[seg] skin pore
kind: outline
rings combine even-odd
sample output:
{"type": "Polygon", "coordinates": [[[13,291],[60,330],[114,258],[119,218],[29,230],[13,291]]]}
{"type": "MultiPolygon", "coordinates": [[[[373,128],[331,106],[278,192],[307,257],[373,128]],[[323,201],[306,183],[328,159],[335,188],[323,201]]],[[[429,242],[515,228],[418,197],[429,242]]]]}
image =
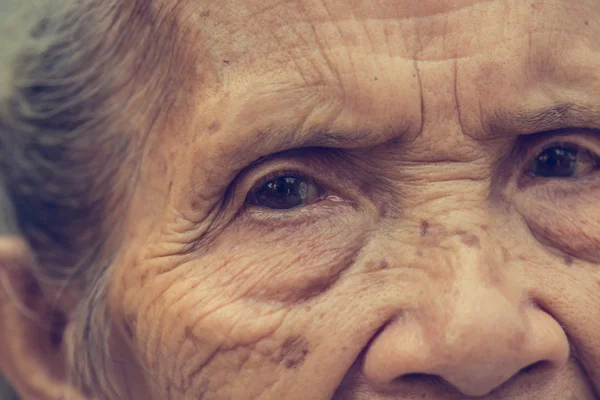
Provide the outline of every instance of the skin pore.
{"type": "Polygon", "coordinates": [[[164,1],[190,33],[184,43],[199,61],[169,119],[149,136],[124,224],[124,239],[112,264],[107,302],[113,333],[109,358],[121,367],[128,398],[169,399],[403,400],[418,399],[596,399],[600,391],[600,177],[596,163],[600,150],[600,2],[593,0],[425,0],[276,0],[164,1]],[[277,177],[302,178],[313,194],[310,201],[292,208],[267,208],[256,192],[277,177]],[[577,148],[577,172],[567,178],[536,175],[536,160],[553,146],[577,148]]]}

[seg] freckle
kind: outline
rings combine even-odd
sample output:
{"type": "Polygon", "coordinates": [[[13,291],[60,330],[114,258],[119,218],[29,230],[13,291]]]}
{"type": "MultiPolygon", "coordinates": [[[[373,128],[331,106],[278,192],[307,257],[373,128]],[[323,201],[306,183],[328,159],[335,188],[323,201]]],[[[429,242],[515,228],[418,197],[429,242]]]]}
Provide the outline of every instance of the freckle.
{"type": "Polygon", "coordinates": [[[190,326],[186,326],[184,331],[185,333],[185,337],[191,342],[196,345],[204,345],[198,336],[195,335],[191,327],[190,326]]]}
{"type": "Polygon", "coordinates": [[[134,339],[134,335],[132,325],[127,322],[126,321],[123,325],[125,333],[126,333],[127,337],[129,340],[133,340],[134,339]]]}
{"type": "Polygon", "coordinates": [[[195,391],[195,397],[199,399],[202,399],[210,389],[210,380],[206,377],[202,379],[202,380],[195,391]]]}
{"type": "Polygon", "coordinates": [[[202,204],[198,199],[194,198],[191,201],[190,207],[194,210],[201,208],[202,204]]]}
{"type": "Polygon", "coordinates": [[[567,266],[571,266],[573,263],[573,258],[570,256],[565,256],[564,259],[564,264],[567,266]]]}
{"type": "Polygon", "coordinates": [[[480,248],[481,247],[480,242],[480,240],[477,235],[473,234],[468,234],[468,233],[461,236],[461,242],[470,247],[480,248]]]}
{"type": "Polygon", "coordinates": [[[426,236],[429,228],[429,224],[427,220],[421,220],[420,227],[420,233],[421,237],[426,236]]]}
{"type": "Polygon", "coordinates": [[[223,60],[223,63],[227,65],[231,62],[228,60],[223,60]]]}
{"type": "Polygon", "coordinates": [[[201,17],[206,18],[210,16],[210,11],[208,10],[206,10],[200,13],[200,15],[201,17]]]}
{"type": "Polygon", "coordinates": [[[507,248],[503,246],[502,247],[502,252],[503,260],[505,263],[509,261],[510,259],[510,254],[507,248]]]}
{"type": "Polygon", "coordinates": [[[589,21],[587,20],[585,20],[584,23],[586,26],[589,26],[589,21]]]}
{"type": "Polygon", "coordinates": [[[522,348],[522,345],[525,341],[525,333],[521,331],[519,331],[519,332],[515,334],[510,343],[510,346],[515,349],[519,349],[522,348]]]}
{"type": "Polygon", "coordinates": [[[374,77],[374,80],[377,81],[379,79],[376,77],[374,77]]]}
{"type": "Polygon", "coordinates": [[[379,264],[379,268],[383,270],[384,269],[388,268],[389,265],[387,261],[382,259],[379,264]]]}
{"type": "Polygon", "coordinates": [[[419,247],[416,252],[416,254],[418,257],[422,257],[423,255],[423,253],[421,249],[419,247]]]}
{"type": "Polygon", "coordinates": [[[215,133],[219,131],[221,127],[221,125],[219,121],[213,121],[208,127],[208,132],[211,134],[215,133]]]}

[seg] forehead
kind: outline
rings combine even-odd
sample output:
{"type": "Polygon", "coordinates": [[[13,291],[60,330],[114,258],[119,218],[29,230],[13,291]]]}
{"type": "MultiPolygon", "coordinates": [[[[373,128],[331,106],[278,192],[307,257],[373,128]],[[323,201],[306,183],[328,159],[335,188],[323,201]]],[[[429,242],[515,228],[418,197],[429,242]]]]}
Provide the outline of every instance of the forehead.
{"type": "Polygon", "coordinates": [[[370,53],[426,61],[436,61],[452,58],[471,57],[519,37],[553,30],[567,36],[552,38],[569,40],[574,36],[598,37],[595,22],[600,15],[600,2],[593,0],[363,0],[224,0],[193,3],[192,17],[206,34],[203,38],[213,54],[229,55],[223,60],[255,62],[265,56],[276,58],[278,52],[302,49],[313,51],[358,47],[370,49],[370,53]]]}
{"type": "MultiPolygon", "coordinates": [[[[287,137],[285,146],[272,145],[269,152],[295,146],[290,133],[315,131],[344,133],[351,131],[368,132],[368,141],[382,142],[402,131],[423,131],[427,124],[438,124],[440,119],[451,120],[465,133],[474,134],[495,115],[520,112],[525,109],[540,109],[563,103],[574,103],[596,109],[600,63],[600,0],[424,0],[288,0],[226,0],[202,1],[188,0],[181,18],[196,34],[190,42],[190,51],[198,55],[198,90],[202,99],[194,105],[196,119],[193,130],[202,134],[203,147],[215,151],[204,135],[218,125],[220,137],[251,138],[257,133],[274,132],[287,137]],[[463,115],[454,115],[459,107],[463,115]]],[[[256,156],[266,152],[256,147],[257,152],[256,156]]]]}

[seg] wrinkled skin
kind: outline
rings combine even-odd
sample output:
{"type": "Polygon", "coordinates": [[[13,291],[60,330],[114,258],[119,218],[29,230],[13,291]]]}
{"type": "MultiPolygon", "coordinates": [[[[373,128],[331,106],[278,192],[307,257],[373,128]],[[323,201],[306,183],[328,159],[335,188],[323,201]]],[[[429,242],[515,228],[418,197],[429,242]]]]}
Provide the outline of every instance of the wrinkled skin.
{"type": "Polygon", "coordinates": [[[199,34],[188,46],[204,56],[189,84],[189,101],[181,104],[166,127],[150,141],[126,225],[128,234],[113,270],[109,304],[115,325],[123,334],[118,347],[129,349],[129,361],[140,365],[128,371],[132,398],[181,399],[462,399],[477,396],[486,399],[595,399],[600,387],[600,176],[593,170],[568,179],[535,177],[527,173],[528,164],[548,143],[570,141],[600,155],[600,119],[593,117],[600,109],[600,3],[595,0],[501,1],[323,0],[222,0],[189,4],[183,21],[199,34]],[[322,200],[289,210],[271,210],[246,203],[247,194],[264,175],[281,170],[297,170],[315,179],[326,194],[322,200]],[[576,104],[579,119],[556,110],[539,119],[540,111],[563,104],[576,104]]]}

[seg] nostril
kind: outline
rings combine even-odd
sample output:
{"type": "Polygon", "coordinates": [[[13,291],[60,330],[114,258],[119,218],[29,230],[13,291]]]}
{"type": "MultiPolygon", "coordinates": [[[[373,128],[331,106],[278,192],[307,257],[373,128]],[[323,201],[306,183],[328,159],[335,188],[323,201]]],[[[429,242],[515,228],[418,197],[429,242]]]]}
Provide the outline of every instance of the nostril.
{"type": "Polygon", "coordinates": [[[398,377],[393,381],[396,383],[401,383],[410,385],[416,387],[422,386],[425,387],[437,388],[441,390],[446,394],[451,393],[455,393],[458,395],[459,393],[454,385],[453,385],[441,376],[433,374],[419,373],[409,373],[398,377]]]}
{"type": "Polygon", "coordinates": [[[443,383],[445,385],[446,383],[444,379],[437,375],[428,374],[424,373],[409,373],[403,375],[396,378],[395,381],[400,382],[400,381],[404,382],[419,383],[426,383],[432,385],[439,385],[443,383]]]}
{"type": "Polygon", "coordinates": [[[520,370],[520,373],[524,374],[528,374],[537,371],[546,369],[550,367],[550,362],[546,361],[539,361],[525,367],[520,370]]]}

